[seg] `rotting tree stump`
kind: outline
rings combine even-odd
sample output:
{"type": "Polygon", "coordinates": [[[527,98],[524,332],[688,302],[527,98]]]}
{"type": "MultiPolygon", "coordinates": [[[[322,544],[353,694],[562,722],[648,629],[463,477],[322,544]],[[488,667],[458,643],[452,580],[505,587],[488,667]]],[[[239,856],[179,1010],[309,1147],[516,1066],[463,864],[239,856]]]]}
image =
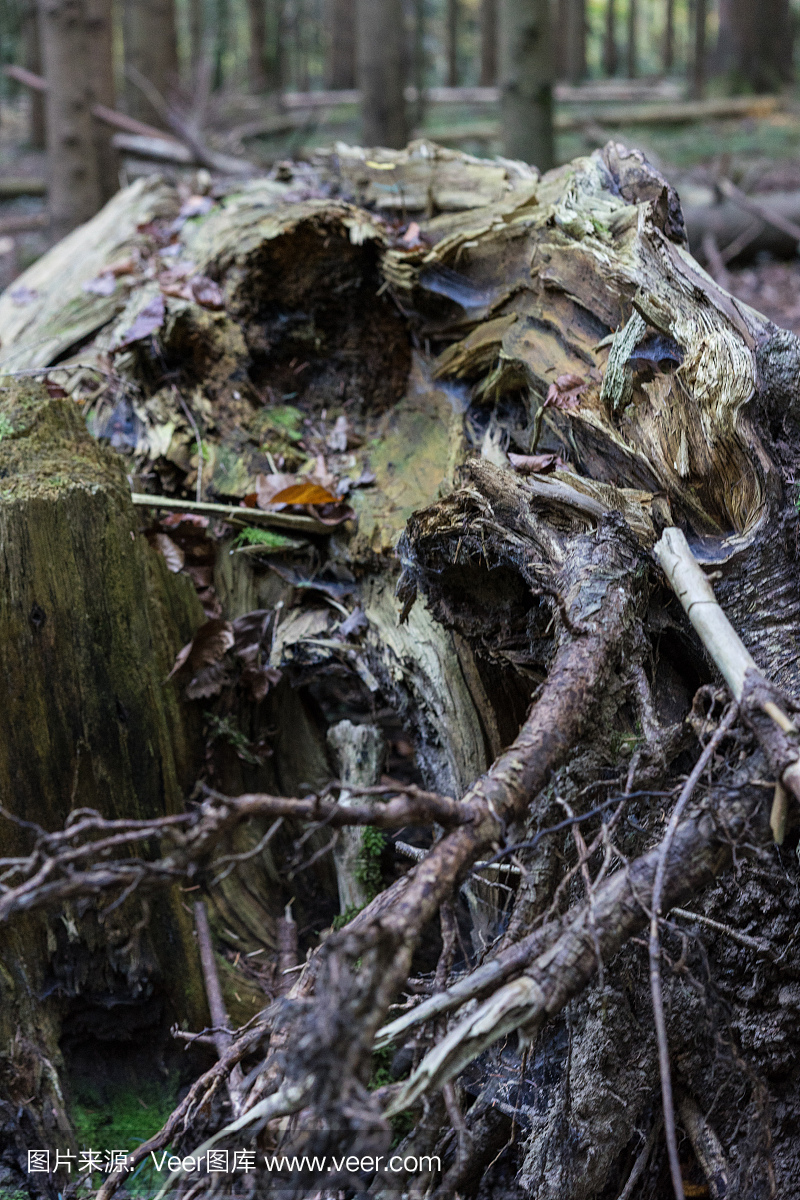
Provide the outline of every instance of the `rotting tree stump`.
{"type": "MultiPolygon", "coordinates": [[[[247,865],[246,884],[209,889],[230,928],[215,928],[221,945],[295,902],[310,962],[289,995],[286,1019],[254,1083],[253,1105],[269,1092],[307,1110],[328,1132],[315,1150],[343,1149],[346,1131],[380,1122],[388,1097],[368,1093],[374,1036],[410,975],[440,993],[457,972],[487,970],[489,982],[454,995],[444,1039],[436,1022],[396,1032],[395,1077],[426,1056],[390,1098],[418,1117],[426,1090],[432,1105],[405,1145],[442,1156],[447,1174],[439,1193],[613,1199],[634,1175],[642,1195],[669,1197],[646,960],[633,937],[644,927],[657,847],[675,791],[719,715],[719,676],[649,553],[664,525],[683,530],[736,630],[788,709],[800,699],[796,484],[800,343],[721,291],[686,252],[678,196],[639,154],[614,145],[541,178],[522,164],[487,163],[418,142],[407,150],[325,153],[178,219],[179,196],[161,182],[138,183],[16,283],[31,294],[24,315],[10,294],[0,298],[0,320],[9,322],[0,370],[46,367],[86,404],[94,428],[125,450],[137,491],[236,504],[262,489],[280,457],[289,472],[320,452],[347,492],[354,519],[327,526],[315,510],[264,511],[263,518],[286,542],[245,554],[223,535],[214,574],[224,618],[266,613],[268,665],[284,677],[255,705],[219,691],[210,702],[217,728],[245,730],[251,761],[231,753],[216,777],[220,790],[299,794],[325,786],[325,730],[345,718],[382,727],[391,747],[413,744],[416,782],[469,803],[475,819],[423,844],[385,852],[382,894],[320,947],[314,936],[337,902],[334,871],[299,860],[288,828],[247,865]],[[588,825],[580,837],[561,822],[612,800],[623,805],[612,829],[588,825]],[[474,863],[517,844],[518,881],[474,872],[474,863]],[[109,291],[102,267],[116,265],[121,282],[109,291]],[[491,999],[475,1021],[463,1001],[491,999]],[[110,381],[93,400],[91,368],[110,381]],[[59,304],[44,294],[55,277],[63,284],[59,304]],[[530,936],[530,956],[505,963],[530,936]],[[271,756],[251,753],[270,737],[271,756]],[[453,1137],[455,1104],[465,1127],[453,1137]]],[[[700,1143],[719,1144],[732,1194],[793,1196],[797,1177],[796,810],[784,846],[771,846],[767,819],[777,777],[760,718],[747,710],[683,825],[668,864],[666,899],[677,908],[663,934],[669,1044],[687,1136],[686,1183],[720,1189],[700,1143]]],[[[262,826],[234,848],[258,847],[262,826]]]]}
{"type": "MultiPolygon", "coordinates": [[[[0,749],[0,792],[5,813],[2,844],[4,858],[27,854],[26,821],[52,831],[94,809],[108,819],[145,819],[180,811],[200,763],[199,723],[164,683],[176,650],[204,619],[190,581],[173,576],[140,534],[121,460],[90,437],[77,405],[60,390],[31,380],[8,380],[0,393],[0,546],[0,636],[3,646],[3,734],[0,749]]],[[[205,1007],[191,926],[175,893],[149,907],[133,899],[102,922],[80,897],[56,914],[31,913],[2,931],[0,1026],[3,1044],[3,1124],[14,1127],[10,1105],[26,1100],[26,1115],[13,1137],[13,1157],[24,1166],[25,1150],[50,1145],[64,1148],[72,1141],[59,1046],[67,1013],[74,1026],[82,1004],[86,1026],[102,1023],[103,996],[116,998],[115,1033],[96,1033],[123,1042],[135,1036],[143,1008],[164,1009],[150,1035],[163,1039],[165,1019],[203,1021],[205,1007]]]]}

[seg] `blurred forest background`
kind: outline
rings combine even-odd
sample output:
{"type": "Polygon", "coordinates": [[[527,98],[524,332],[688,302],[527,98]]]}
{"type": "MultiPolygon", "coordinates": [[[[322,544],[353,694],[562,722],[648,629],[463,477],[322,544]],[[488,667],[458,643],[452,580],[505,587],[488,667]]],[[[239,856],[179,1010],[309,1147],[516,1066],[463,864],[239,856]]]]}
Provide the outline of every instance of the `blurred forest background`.
{"type": "MultiPolygon", "coordinates": [[[[52,243],[92,215],[117,188],[157,169],[191,180],[192,191],[210,190],[218,179],[279,171],[282,159],[302,157],[314,146],[338,143],[399,146],[420,135],[480,156],[501,154],[534,162],[542,171],[592,149],[613,137],[641,148],[679,187],[685,207],[716,205],[715,220],[701,222],[691,248],[722,282],[733,286],[727,265],[742,266],[748,257],[765,266],[782,238],[783,259],[798,245],[793,223],[800,220],[800,107],[794,85],[800,4],[788,0],[2,0],[0,22],[0,286],[6,286],[52,243]],[[753,197],[774,195],[765,212],[750,211],[744,236],[741,197],[722,196],[719,183],[753,197]],[[740,224],[720,216],[722,201],[739,207],[740,224]]],[[[794,325],[794,264],[759,297],[760,275],[735,279],[746,298],[794,325]]]]}

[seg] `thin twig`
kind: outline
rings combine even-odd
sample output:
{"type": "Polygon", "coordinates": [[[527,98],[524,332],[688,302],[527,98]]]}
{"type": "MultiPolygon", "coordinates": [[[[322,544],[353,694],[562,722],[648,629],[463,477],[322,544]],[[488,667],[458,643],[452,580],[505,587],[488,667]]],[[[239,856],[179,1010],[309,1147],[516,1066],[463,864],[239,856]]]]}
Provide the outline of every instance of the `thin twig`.
{"type": "Polygon", "coordinates": [[[677,1143],[669,1053],[663,1003],[660,963],[659,922],[669,852],[681,818],[705,769],[711,761],[717,748],[736,720],[739,706],[734,702],[729,707],[718,727],[701,754],[682,791],[674,808],[659,850],[652,895],[649,948],[651,990],[657,1039],[665,1133],[673,1188],[676,1200],[685,1200],[677,1143]]]}

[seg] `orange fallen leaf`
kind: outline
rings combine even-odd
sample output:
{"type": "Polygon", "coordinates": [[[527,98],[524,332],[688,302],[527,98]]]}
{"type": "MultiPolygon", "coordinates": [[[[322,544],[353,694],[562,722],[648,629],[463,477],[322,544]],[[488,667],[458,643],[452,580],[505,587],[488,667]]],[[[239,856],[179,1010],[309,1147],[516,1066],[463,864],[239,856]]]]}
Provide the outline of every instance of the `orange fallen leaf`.
{"type": "Polygon", "coordinates": [[[308,482],[296,484],[283,489],[271,497],[270,502],[297,505],[320,505],[338,502],[338,498],[325,488],[315,483],[308,482]]]}

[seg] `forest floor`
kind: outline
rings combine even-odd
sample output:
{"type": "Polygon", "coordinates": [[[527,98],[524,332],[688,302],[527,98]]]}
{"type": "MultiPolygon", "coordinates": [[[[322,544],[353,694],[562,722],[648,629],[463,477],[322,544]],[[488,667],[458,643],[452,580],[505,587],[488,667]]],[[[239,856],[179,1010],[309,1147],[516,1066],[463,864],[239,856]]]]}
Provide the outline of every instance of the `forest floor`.
{"type": "MultiPolygon", "coordinates": [[[[794,103],[763,119],[716,120],[688,125],[606,130],[595,125],[581,132],[564,133],[557,137],[557,160],[562,163],[592,150],[610,137],[640,149],[675,184],[685,203],[723,174],[748,193],[800,189],[800,111],[794,103]]],[[[238,95],[212,102],[210,141],[221,149],[243,153],[267,169],[279,159],[301,156],[312,147],[338,141],[356,145],[359,140],[358,112],[353,104],[309,112],[307,122],[287,135],[239,140],[236,131],[252,125],[263,106],[256,98],[238,95]]],[[[730,291],[783,327],[800,334],[800,259],[780,262],[765,252],[748,262],[735,262],[730,269],[730,291]]],[[[43,179],[47,170],[45,153],[32,150],[26,142],[27,98],[23,96],[3,107],[0,123],[0,162],[7,177],[43,179]]],[[[451,133],[461,127],[467,129],[486,117],[486,105],[438,105],[422,114],[422,123],[417,131],[448,145],[449,138],[437,138],[437,131],[451,133]]],[[[15,233],[13,253],[0,259],[0,290],[44,253],[49,243],[45,229],[15,233]]],[[[4,219],[43,213],[47,203],[43,196],[29,195],[0,200],[0,235],[4,219]]],[[[484,138],[467,139],[457,137],[451,144],[479,156],[501,153],[500,145],[484,138]]],[[[142,163],[124,162],[123,177],[131,180],[142,173],[142,163]]],[[[166,168],[168,174],[180,173],[180,168],[166,168]]]]}

